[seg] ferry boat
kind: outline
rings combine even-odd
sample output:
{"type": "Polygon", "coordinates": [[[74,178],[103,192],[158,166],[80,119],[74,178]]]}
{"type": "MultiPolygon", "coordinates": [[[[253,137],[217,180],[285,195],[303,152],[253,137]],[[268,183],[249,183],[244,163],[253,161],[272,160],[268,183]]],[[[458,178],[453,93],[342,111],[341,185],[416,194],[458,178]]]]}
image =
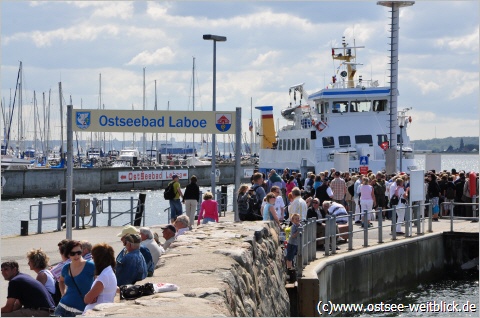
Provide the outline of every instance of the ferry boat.
{"type": "Polygon", "coordinates": [[[406,130],[412,119],[407,115],[408,109],[403,109],[397,112],[391,105],[391,87],[380,87],[377,80],[364,80],[361,75],[357,75],[357,64],[355,53],[364,46],[349,46],[343,38],[341,47],[332,47],[331,56],[336,64],[336,73],[327,87],[312,94],[305,92],[304,83],[291,86],[289,91],[291,100],[289,107],[280,111],[283,118],[287,120],[287,125],[274,131],[273,106],[258,106],[262,116],[261,143],[259,153],[259,171],[268,174],[271,168],[280,172],[287,168],[293,171],[299,171],[304,175],[309,171],[317,173],[334,168],[341,171],[359,172],[372,171],[388,171],[386,167],[387,157],[391,158],[393,169],[406,171],[416,169],[411,145],[406,130]],[[396,138],[396,143],[391,143],[389,136],[396,138]],[[400,162],[400,151],[403,158],[400,162]],[[401,127],[397,126],[397,121],[401,127]]]}

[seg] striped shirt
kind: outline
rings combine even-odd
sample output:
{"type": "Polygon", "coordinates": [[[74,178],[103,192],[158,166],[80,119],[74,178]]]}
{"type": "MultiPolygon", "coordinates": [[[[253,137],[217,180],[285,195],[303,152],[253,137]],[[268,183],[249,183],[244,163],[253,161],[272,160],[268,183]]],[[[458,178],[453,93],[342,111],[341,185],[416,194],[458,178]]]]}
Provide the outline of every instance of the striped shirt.
{"type": "Polygon", "coordinates": [[[64,266],[65,265],[71,262],[71,260],[69,259],[65,261],[63,261],[54,266],[50,271],[54,277],[56,281],[58,281],[61,275],[62,270],[64,266]]]}

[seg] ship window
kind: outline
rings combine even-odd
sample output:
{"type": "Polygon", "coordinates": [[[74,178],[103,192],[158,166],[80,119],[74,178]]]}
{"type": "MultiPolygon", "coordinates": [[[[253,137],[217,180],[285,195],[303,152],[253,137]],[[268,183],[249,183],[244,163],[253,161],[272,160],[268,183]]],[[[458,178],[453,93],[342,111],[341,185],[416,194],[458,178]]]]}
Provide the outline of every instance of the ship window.
{"type": "Polygon", "coordinates": [[[296,142],[297,147],[296,150],[300,150],[300,139],[301,138],[297,139],[297,144],[296,142]]]}
{"type": "Polygon", "coordinates": [[[373,103],[373,111],[386,111],[387,109],[387,100],[374,100],[373,103]]]}
{"type": "Polygon", "coordinates": [[[397,144],[401,144],[402,143],[402,139],[400,134],[397,134],[397,144]]]}
{"type": "Polygon", "coordinates": [[[383,134],[384,135],[377,135],[377,139],[378,145],[381,145],[382,143],[387,141],[388,140],[387,135],[383,134]]]}
{"type": "Polygon", "coordinates": [[[342,147],[349,147],[351,146],[350,137],[351,136],[339,136],[339,146],[342,147]]]}
{"type": "Polygon", "coordinates": [[[301,150],[305,150],[305,140],[303,137],[301,140],[301,150]]]}
{"type": "Polygon", "coordinates": [[[332,113],[340,113],[347,112],[348,108],[348,101],[337,101],[333,102],[333,108],[332,113]]]}
{"type": "Polygon", "coordinates": [[[289,138],[287,141],[287,150],[291,150],[291,141],[289,138]]]}
{"type": "Polygon", "coordinates": [[[318,109],[319,114],[325,114],[329,113],[329,106],[328,102],[320,102],[322,103],[318,104],[317,103],[318,109]]]}
{"type": "Polygon", "coordinates": [[[332,137],[322,137],[322,141],[324,149],[325,148],[333,148],[335,146],[334,142],[334,138],[332,137]]]}
{"type": "Polygon", "coordinates": [[[355,143],[358,144],[368,144],[369,146],[373,146],[372,136],[370,135],[356,135],[355,138],[355,143]]]}
{"type": "Polygon", "coordinates": [[[306,150],[309,150],[310,148],[310,140],[308,139],[306,139],[306,150]]]}
{"type": "Polygon", "coordinates": [[[295,139],[292,139],[292,150],[296,150],[296,144],[295,139]]]}
{"type": "Polygon", "coordinates": [[[285,138],[283,141],[283,150],[287,150],[287,141],[285,138]]]}
{"type": "Polygon", "coordinates": [[[278,140],[278,150],[283,150],[283,144],[282,140],[278,140]]]}
{"type": "Polygon", "coordinates": [[[370,101],[351,101],[350,112],[366,112],[370,111],[370,101]]]}

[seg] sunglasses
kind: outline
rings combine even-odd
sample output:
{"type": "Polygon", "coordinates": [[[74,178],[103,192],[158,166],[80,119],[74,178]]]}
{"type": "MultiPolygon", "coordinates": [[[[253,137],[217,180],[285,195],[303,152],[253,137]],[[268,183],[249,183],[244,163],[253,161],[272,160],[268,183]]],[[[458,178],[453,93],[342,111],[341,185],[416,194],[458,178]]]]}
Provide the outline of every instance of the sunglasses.
{"type": "Polygon", "coordinates": [[[73,251],[69,253],[69,256],[81,255],[82,253],[82,251],[73,251]]]}

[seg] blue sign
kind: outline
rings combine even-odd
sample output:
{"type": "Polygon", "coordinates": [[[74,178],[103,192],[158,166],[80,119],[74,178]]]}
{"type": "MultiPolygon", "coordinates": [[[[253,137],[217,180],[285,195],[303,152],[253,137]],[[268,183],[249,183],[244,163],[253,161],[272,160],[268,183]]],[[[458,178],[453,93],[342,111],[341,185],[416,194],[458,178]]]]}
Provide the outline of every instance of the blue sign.
{"type": "Polygon", "coordinates": [[[360,165],[367,166],[368,166],[368,156],[360,156],[360,165]]]}

